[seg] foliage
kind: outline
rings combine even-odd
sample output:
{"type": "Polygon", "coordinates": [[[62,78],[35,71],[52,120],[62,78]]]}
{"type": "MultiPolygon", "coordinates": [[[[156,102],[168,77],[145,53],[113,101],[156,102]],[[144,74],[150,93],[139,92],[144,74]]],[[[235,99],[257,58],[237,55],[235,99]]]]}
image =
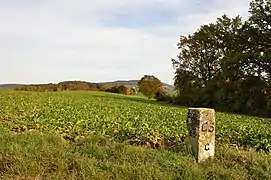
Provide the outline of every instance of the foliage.
{"type": "Polygon", "coordinates": [[[28,91],[66,91],[71,90],[69,91],[83,90],[87,91],[92,90],[97,90],[99,89],[99,85],[98,84],[81,81],[66,81],[56,84],[51,83],[47,84],[36,84],[24,85],[17,88],[15,88],[15,90],[28,91]]]}
{"type": "Polygon", "coordinates": [[[121,94],[130,95],[135,94],[135,91],[134,90],[127,87],[123,85],[118,85],[120,86],[113,86],[105,89],[106,92],[117,93],[121,94]]]}
{"type": "Polygon", "coordinates": [[[101,85],[99,89],[99,91],[102,91],[106,92],[110,87],[111,86],[105,85],[101,85]]]}
{"type": "Polygon", "coordinates": [[[155,94],[162,90],[162,83],[159,79],[152,75],[144,75],[139,81],[138,83],[139,91],[149,99],[155,97],[155,94]]]}
{"type": "Polygon", "coordinates": [[[170,103],[174,102],[173,101],[173,98],[171,94],[170,96],[167,92],[163,91],[160,91],[156,93],[154,98],[158,101],[164,101],[170,103]]]}
{"type": "Polygon", "coordinates": [[[249,54],[248,63],[252,64],[254,68],[257,68],[258,72],[253,72],[256,74],[261,74],[260,77],[264,80],[270,85],[271,81],[271,13],[271,1],[267,0],[253,0],[249,11],[251,15],[247,23],[245,31],[248,38],[247,48],[249,49],[249,54]]]}
{"type": "MultiPolygon", "coordinates": [[[[89,135],[102,135],[120,142],[124,141],[133,144],[144,145],[154,147],[170,147],[175,146],[185,141],[187,133],[186,124],[186,117],[187,109],[173,106],[168,106],[152,101],[151,102],[140,97],[119,95],[102,92],[58,92],[54,93],[48,92],[43,93],[11,91],[0,91],[0,123],[8,130],[17,133],[34,130],[46,133],[57,134],[70,141],[75,142],[89,135]]],[[[218,144],[225,142],[236,146],[253,147],[267,151],[271,151],[271,119],[257,118],[231,114],[217,113],[216,116],[216,140],[218,144]]]]}
{"type": "Polygon", "coordinates": [[[48,84],[37,84],[25,85],[15,88],[15,90],[22,91],[36,91],[40,92],[47,91],[99,91],[104,91],[109,92],[122,94],[131,95],[136,93],[134,89],[126,87],[127,86],[121,85],[115,86],[111,86],[109,87],[105,85],[101,85],[96,83],[91,83],[83,81],[65,81],[57,84],[50,83],[48,84]]]}
{"type": "Polygon", "coordinates": [[[270,111],[271,91],[271,80],[270,76],[271,72],[271,53],[270,49],[271,45],[271,21],[271,5],[270,1],[264,0],[252,0],[250,11],[251,14],[248,20],[243,22],[240,16],[230,19],[226,14],[219,18],[216,23],[201,26],[199,30],[191,35],[187,36],[181,36],[178,46],[180,50],[177,60],[173,59],[172,62],[175,69],[175,85],[179,95],[176,100],[179,104],[198,107],[198,106],[211,107],[219,110],[271,117],[270,111]]]}

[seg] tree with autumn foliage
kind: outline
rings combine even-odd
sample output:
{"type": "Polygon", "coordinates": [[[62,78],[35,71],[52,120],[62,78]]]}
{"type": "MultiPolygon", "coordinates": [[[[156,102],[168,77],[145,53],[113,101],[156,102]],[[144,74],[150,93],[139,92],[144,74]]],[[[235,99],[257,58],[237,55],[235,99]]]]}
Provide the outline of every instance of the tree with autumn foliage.
{"type": "Polygon", "coordinates": [[[138,81],[138,85],[139,91],[140,92],[144,95],[149,99],[155,97],[156,93],[162,90],[162,82],[156,77],[152,75],[145,75],[138,81]]]}
{"type": "Polygon", "coordinates": [[[229,18],[226,14],[216,20],[216,22],[201,26],[195,33],[187,36],[181,36],[178,45],[179,51],[178,58],[172,60],[173,66],[175,70],[175,76],[174,83],[178,93],[177,102],[183,105],[198,107],[200,106],[216,108],[215,109],[248,114],[270,116],[271,108],[271,0],[252,0],[249,11],[250,13],[249,19],[243,22],[240,16],[229,18]]]}

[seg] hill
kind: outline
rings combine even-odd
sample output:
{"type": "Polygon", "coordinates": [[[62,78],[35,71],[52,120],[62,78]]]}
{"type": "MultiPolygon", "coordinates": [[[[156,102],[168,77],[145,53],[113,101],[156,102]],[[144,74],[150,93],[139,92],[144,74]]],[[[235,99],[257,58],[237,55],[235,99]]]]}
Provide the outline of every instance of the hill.
{"type": "Polygon", "coordinates": [[[0,89],[12,89],[17,88],[21,86],[23,86],[23,84],[0,84],[0,89]]]}
{"type": "MultiPolygon", "coordinates": [[[[130,88],[137,88],[137,84],[139,80],[116,80],[118,81],[107,82],[103,82],[93,83],[101,86],[103,85],[110,86],[124,85],[130,88]]],[[[0,84],[0,89],[14,89],[20,87],[24,85],[29,85],[27,84],[0,84]]],[[[163,88],[168,91],[172,91],[174,90],[174,86],[165,83],[161,83],[163,84],[163,88]]],[[[74,81],[63,81],[59,83],[57,84],[60,84],[66,82],[76,82],[74,81]]],[[[36,85],[41,85],[39,84],[33,84],[36,85]]],[[[85,83],[89,83],[91,82],[87,82],[85,83]]]]}
{"type": "MultiPolygon", "coordinates": [[[[102,85],[113,86],[120,85],[124,85],[130,88],[137,88],[137,84],[139,80],[117,80],[119,81],[105,82],[99,82],[98,84],[102,85]]],[[[163,82],[162,81],[163,87],[163,88],[170,91],[174,90],[174,86],[172,85],[167,84],[163,82]]]]}

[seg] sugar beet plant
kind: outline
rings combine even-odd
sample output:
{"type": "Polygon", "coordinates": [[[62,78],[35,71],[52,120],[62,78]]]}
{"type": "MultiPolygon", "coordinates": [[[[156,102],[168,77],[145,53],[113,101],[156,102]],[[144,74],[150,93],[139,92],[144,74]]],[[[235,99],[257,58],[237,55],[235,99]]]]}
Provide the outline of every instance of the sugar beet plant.
{"type": "MultiPolygon", "coordinates": [[[[139,97],[135,97],[96,92],[44,92],[40,93],[36,92],[0,91],[0,126],[5,128],[14,133],[21,133],[27,131],[37,131],[59,135],[73,142],[92,134],[99,134],[117,141],[126,141],[134,144],[156,146],[170,146],[178,143],[184,141],[187,133],[186,126],[186,115],[187,109],[182,107],[174,107],[155,103],[139,97]]],[[[216,118],[217,125],[216,132],[216,139],[218,143],[227,143],[234,144],[241,146],[255,147],[262,150],[271,151],[271,124],[271,120],[245,116],[217,113],[216,118]]]]}

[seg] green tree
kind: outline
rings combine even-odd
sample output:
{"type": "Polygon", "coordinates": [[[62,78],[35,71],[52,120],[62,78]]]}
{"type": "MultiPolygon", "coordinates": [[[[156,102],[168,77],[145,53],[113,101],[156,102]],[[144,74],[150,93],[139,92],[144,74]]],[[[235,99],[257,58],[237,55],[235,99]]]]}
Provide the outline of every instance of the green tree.
{"type": "Polygon", "coordinates": [[[188,36],[181,36],[178,46],[180,52],[177,59],[172,60],[173,66],[175,70],[175,86],[179,93],[177,101],[183,105],[194,106],[207,106],[229,111],[261,115],[268,115],[271,109],[271,0],[252,0],[250,7],[250,16],[248,20],[243,22],[240,16],[231,19],[225,15],[217,19],[216,23],[201,26],[196,32],[188,36]]]}
{"type": "Polygon", "coordinates": [[[247,43],[247,48],[249,49],[248,58],[248,62],[251,68],[254,75],[258,76],[265,81],[271,85],[271,0],[253,0],[250,4],[250,9],[249,11],[251,15],[250,16],[247,23],[246,35],[247,43]]]}
{"type": "Polygon", "coordinates": [[[162,83],[159,79],[152,75],[144,75],[138,82],[139,92],[140,92],[147,97],[148,97],[148,99],[155,97],[155,94],[160,91],[162,90],[162,83]]]}
{"type": "Polygon", "coordinates": [[[178,46],[180,52],[177,60],[173,59],[172,62],[175,69],[175,85],[180,92],[191,92],[192,90],[196,90],[208,87],[209,84],[214,81],[224,81],[236,78],[241,73],[241,69],[240,65],[236,63],[240,59],[238,55],[240,51],[241,47],[238,36],[240,34],[242,22],[239,16],[235,18],[231,19],[224,15],[218,19],[216,23],[202,26],[198,31],[187,37],[181,36],[178,46]]]}

